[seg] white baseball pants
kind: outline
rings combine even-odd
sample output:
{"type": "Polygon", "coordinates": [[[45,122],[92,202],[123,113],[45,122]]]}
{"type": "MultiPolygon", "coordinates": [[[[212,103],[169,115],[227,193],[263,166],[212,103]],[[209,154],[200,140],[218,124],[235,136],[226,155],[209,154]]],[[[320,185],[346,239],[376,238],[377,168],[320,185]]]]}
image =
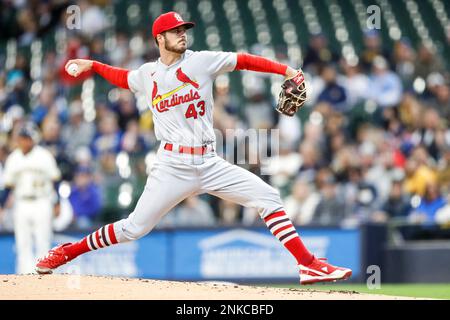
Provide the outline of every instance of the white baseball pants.
{"type": "Polygon", "coordinates": [[[262,218],[283,208],[279,192],[255,175],[244,169],[231,164],[217,155],[214,151],[210,151],[203,155],[194,155],[178,153],[174,151],[168,151],[163,149],[164,142],[162,142],[157,154],[157,159],[152,168],[143,192],[133,212],[125,219],[119,221],[114,224],[114,229],[118,242],[124,242],[138,239],[150,232],[164,215],[180,202],[189,196],[207,193],[244,206],[256,208],[262,218]]]}
{"type": "Polygon", "coordinates": [[[47,198],[39,198],[35,200],[28,200],[16,199],[14,209],[14,225],[16,252],[16,273],[21,274],[33,273],[37,259],[44,256],[51,247],[53,209],[51,200],[47,198]]]}

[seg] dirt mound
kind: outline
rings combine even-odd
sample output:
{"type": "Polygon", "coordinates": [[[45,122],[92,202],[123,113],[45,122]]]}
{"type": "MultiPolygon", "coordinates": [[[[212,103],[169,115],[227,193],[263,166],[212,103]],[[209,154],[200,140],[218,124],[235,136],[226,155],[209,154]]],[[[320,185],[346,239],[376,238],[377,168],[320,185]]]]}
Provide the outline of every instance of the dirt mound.
{"type": "Polygon", "coordinates": [[[122,278],[114,277],[84,276],[57,274],[55,275],[0,275],[0,300],[30,299],[45,300],[50,299],[54,300],[67,299],[88,300],[103,299],[108,300],[115,299],[126,300],[130,299],[137,300],[284,300],[288,299],[301,300],[349,300],[410,299],[402,297],[362,294],[350,291],[319,291],[311,289],[291,289],[237,285],[228,283],[163,281],[159,280],[122,278]]]}

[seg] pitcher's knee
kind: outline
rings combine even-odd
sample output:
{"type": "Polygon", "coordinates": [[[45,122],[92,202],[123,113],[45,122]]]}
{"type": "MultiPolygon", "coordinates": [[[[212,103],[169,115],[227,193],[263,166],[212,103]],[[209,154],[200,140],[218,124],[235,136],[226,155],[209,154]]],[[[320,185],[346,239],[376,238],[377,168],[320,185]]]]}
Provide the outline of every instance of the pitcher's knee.
{"type": "Polygon", "coordinates": [[[268,216],[272,213],[279,211],[284,210],[283,202],[282,202],[280,194],[278,190],[270,186],[269,187],[265,194],[261,196],[261,199],[258,206],[258,211],[262,219],[268,216]]]}
{"type": "Polygon", "coordinates": [[[139,225],[133,222],[131,219],[127,218],[122,220],[118,222],[114,229],[115,229],[116,235],[118,242],[124,242],[137,240],[148,234],[152,228],[148,226],[144,225],[139,225]]]}
{"type": "Polygon", "coordinates": [[[124,234],[131,240],[137,240],[148,234],[151,230],[151,229],[146,226],[140,226],[131,224],[124,230],[124,234]]]}

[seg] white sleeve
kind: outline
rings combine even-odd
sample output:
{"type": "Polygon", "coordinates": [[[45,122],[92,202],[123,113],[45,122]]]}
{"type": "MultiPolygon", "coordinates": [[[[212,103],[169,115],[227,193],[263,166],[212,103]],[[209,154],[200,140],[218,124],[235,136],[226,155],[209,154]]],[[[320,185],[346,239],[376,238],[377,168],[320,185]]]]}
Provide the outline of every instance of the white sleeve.
{"type": "Polygon", "coordinates": [[[134,93],[142,92],[144,89],[143,83],[141,75],[140,68],[139,69],[130,71],[128,74],[128,85],[131,91],[134,93]]]}
{"type": "Polygon", "coordinates": [[[221,73],[230,72],[234,70],[236,66],[237,62],[237,53],[231,52],[200,51],[199,56],[202,68],[205,68],[207,73],[212,76],[215,77],[221,73]]]}
{"type": "Polygon", "coordinates": [[[15,185],[15,178],[17,169],[15,168],[14,164],[14,160],[12,156],[9,156],[6,161],[3,173],[3,182],[6,187],[14,187],[15,185]]]}

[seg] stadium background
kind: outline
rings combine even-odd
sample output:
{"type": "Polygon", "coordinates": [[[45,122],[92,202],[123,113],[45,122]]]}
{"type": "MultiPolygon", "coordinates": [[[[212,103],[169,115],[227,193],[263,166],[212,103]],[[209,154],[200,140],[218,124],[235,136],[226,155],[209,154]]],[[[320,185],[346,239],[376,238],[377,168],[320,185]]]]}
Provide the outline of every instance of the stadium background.
{"type": "MultiPolygon", "coordinates": [[[[157,146],[152,130],[151,118],[142,101],[129,92],[116,89],[99,77],[88,75],[74,80],[62,71],[67,59],[87,57],[117,66],[132,69],[159,56],[150,35],[151,23],[161,12],[174,10],[198,25],[188,33],[192,50],[246,51],[304,68],[311,88],[309,104],[294,118],[279,117],[274,110],[281,77],[237,71],[217,79],[215,93],[215,126],[222,133],[231,128],[280,129],[280,155],[274,159],[278,169],[262,177],[281,191],[288,212],[313,251],[355,271],[354,282],[366,282],[368,265],[378,265],[384,282],[449,282],[450,245],[450,205],[448,197],[450,173],[450,132],[448,128],[450,101],[448,63],[450,56],[450,3],[438,0],[414,1],[287,0],[201,1],[2,1],[0,23],[0,105],[1,111],[0,170],[14,145],[18,126],[28,118],[38,124],[42,132],[41,144],[49,148],[57,159],[65,182],[59,190],[64,201],[55,226],[55,242],[77,239],[100,225],[126,216],[134,206],[146,179],[146,174],[157,146]],[[75,3],[81,10],[81,29],[69,29],[67,25],[72,13],[65,9],[75,3]],[[369,5],[379,6],[380,29],[367,30],[369,5]]],[[[156,230],[142,240],[81,257],[62,272],[135,276],[170,279],[228,279],[240,281],[289,282],[297,279],[293,262],[264,228],[255,212],[205,196],[187,200],[166,216],[156,230]]],[[[10,209],[0,223],[0,273],[14,273],[14,239],[12,235],[12,217],[10,209]]],[[[246,140],[241,136],[232,136],[238,148],[245,146],[246,140]]],[[[260,165],[242,165],[258,175],[262,171],[260,165]]]]}

